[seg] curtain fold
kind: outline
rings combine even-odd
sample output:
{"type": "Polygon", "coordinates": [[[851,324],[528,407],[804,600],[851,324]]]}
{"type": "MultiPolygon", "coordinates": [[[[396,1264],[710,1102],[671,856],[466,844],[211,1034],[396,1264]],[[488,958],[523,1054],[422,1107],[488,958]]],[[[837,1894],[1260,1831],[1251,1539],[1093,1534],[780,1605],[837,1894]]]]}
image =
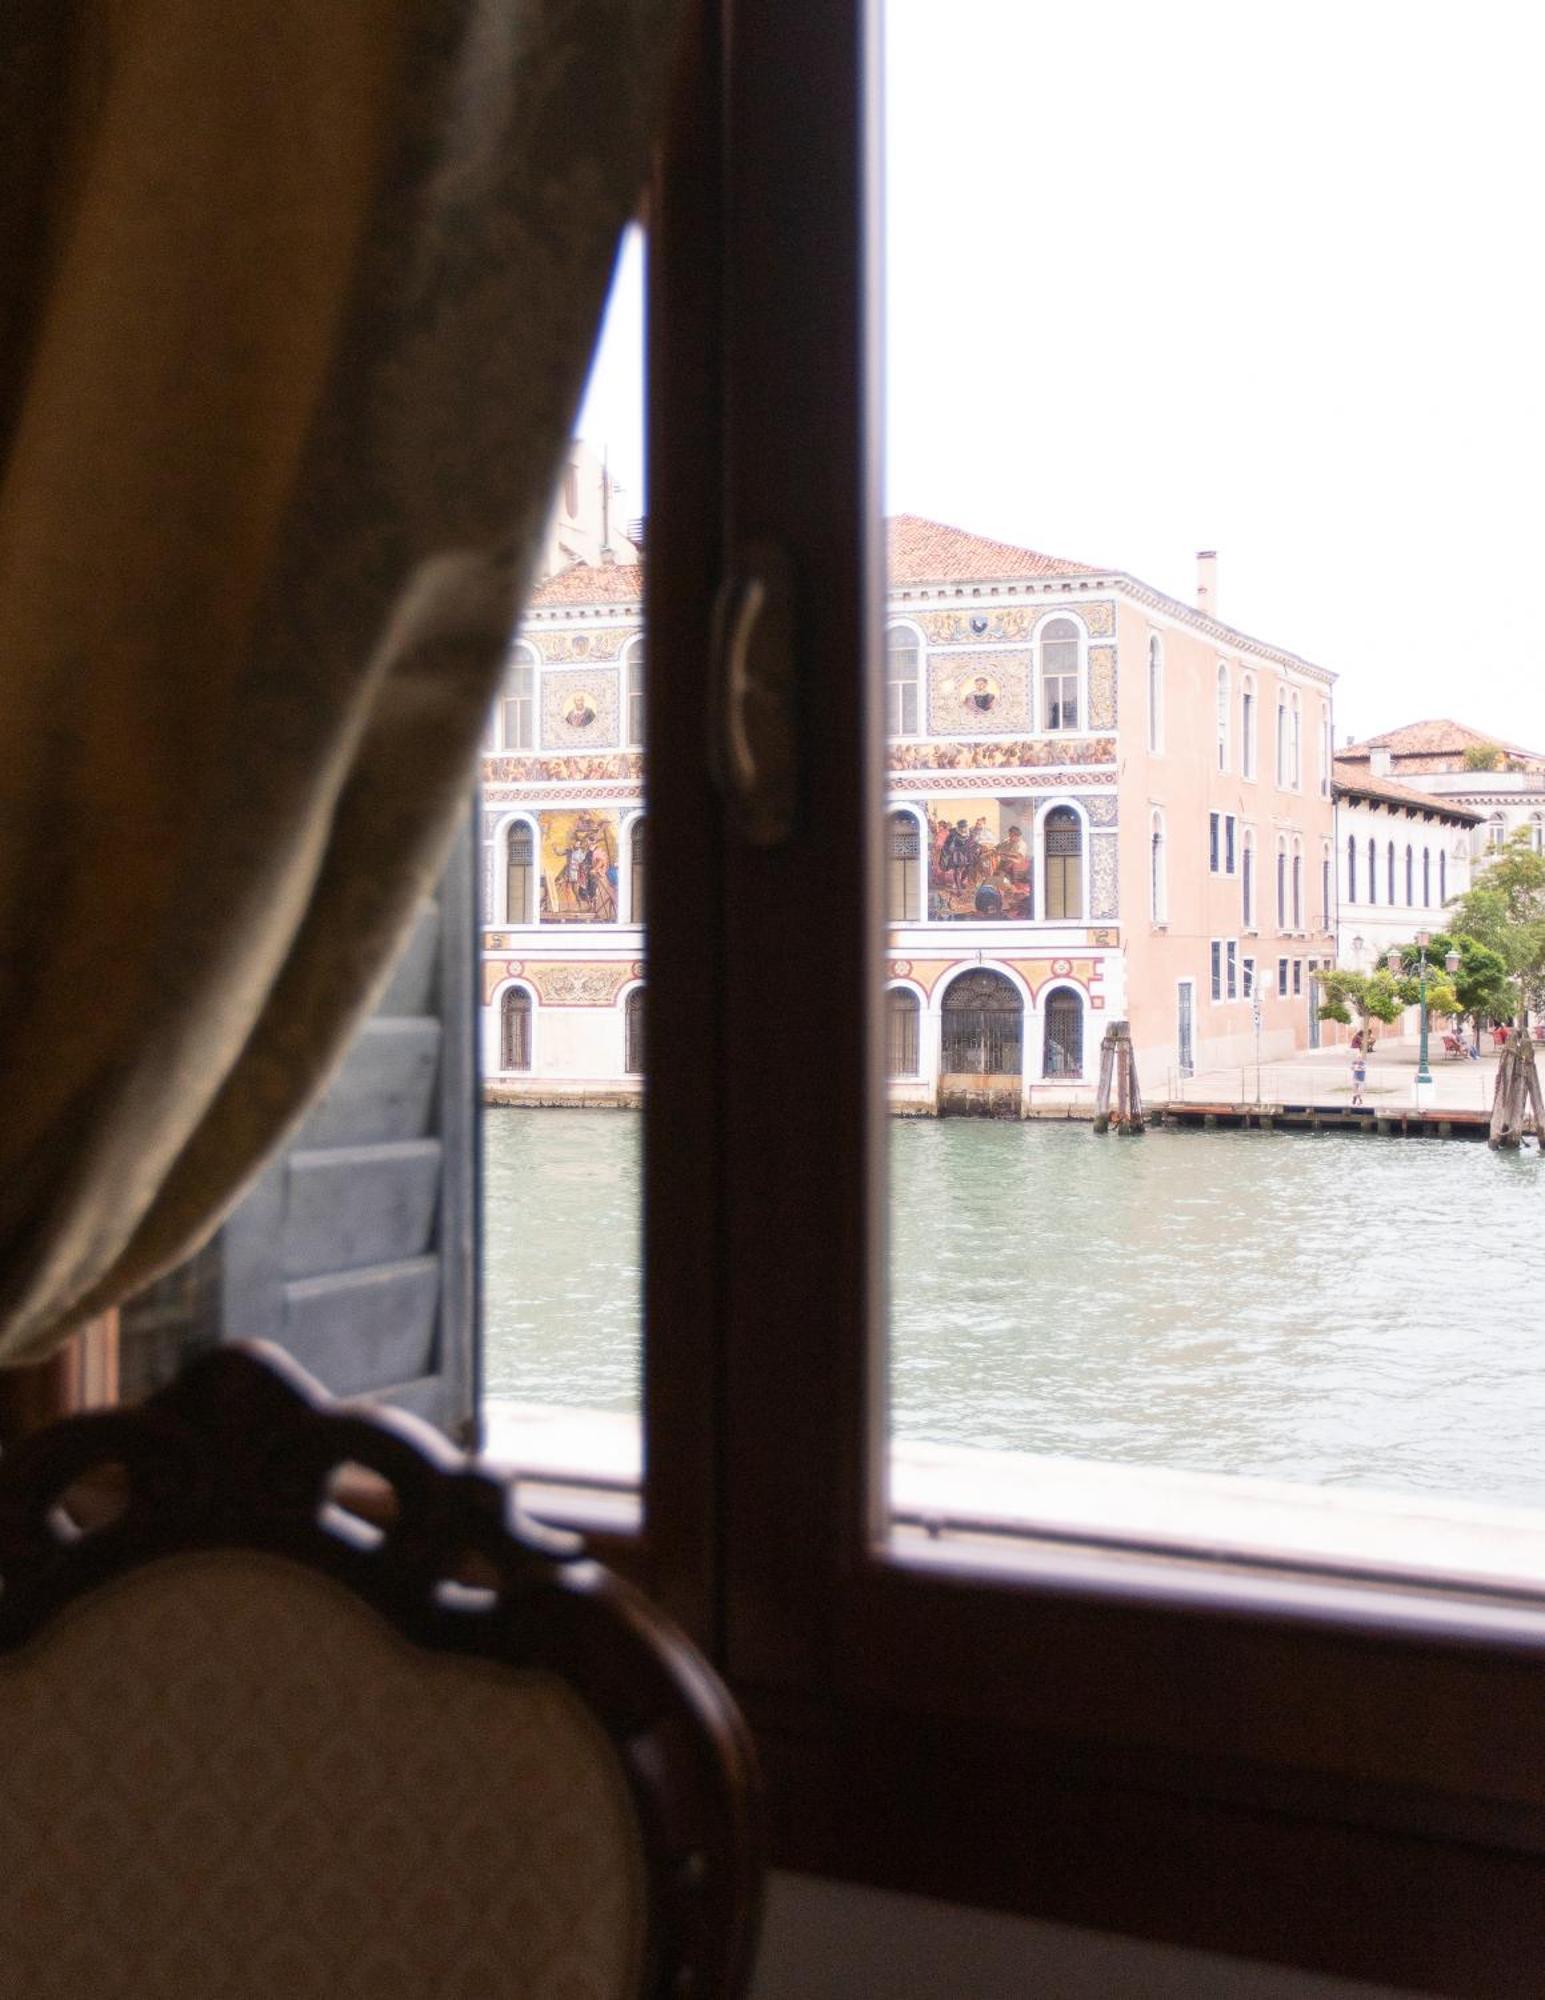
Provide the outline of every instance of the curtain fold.
{"type": "Polygon", "coordinates": [[[684,0],[221,0],[22,0],[0,23],[0,110],[20,139],[0,207],[0,266],[12,274],[0,329],[0,1121],[0,1363],[30,1361],[197,1246],[303,1112],[369,1008],[453,835],[588,361],[621,228],[638,201],[684,0]]]}

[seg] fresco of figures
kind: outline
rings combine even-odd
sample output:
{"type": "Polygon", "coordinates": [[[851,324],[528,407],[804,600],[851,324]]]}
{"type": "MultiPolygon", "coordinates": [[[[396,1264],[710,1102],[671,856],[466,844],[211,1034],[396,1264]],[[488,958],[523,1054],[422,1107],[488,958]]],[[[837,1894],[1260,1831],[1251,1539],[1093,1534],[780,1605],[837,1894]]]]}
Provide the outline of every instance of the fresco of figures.
{"type": "Polygon", "coordinates": [[[618,861],[618,824],[616,815],[602,809],[540,813],[541,843],[540,921],[560,923],[609,923],[617,921],[618,861]]]}
{"type": "Polygon", "coordinates": [[[1033,802],[974,799],[936,799],[927,804],[929,920],[1005,921],[1033,919],[1033,873],[1029,841],[1033,823],[1033,802]]]}

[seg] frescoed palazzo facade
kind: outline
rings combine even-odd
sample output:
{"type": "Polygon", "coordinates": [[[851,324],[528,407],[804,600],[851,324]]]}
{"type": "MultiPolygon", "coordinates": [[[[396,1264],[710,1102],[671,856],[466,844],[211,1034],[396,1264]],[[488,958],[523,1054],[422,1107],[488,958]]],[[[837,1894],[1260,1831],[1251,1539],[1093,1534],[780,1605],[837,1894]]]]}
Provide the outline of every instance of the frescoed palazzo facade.
{"type": "MultiPolygon", "coordinates": [[[[1162,1098],[1175,1078],[1260,1048],[1268,1061],[1309,1042],[1304,966],[1334,955],[1334,911],[1314,906],[1331,835],[1329,675],[1130,579],[907,516],[891,521],[884,667],[888,738],[886,1055],[892,1108],[909,1114],[1078,1115],[1091,1109],[1105,1025],[1129,1019],[1145,1094],[1162,1098]],[[1256,983],[1267,985],[1257,1038],[1251,1008],[1256,983]],[[1314,746],[1323,738],[1327,761],[1322,790],[1314,746]],[[1282,988],[1260,974],[1281,961],[1282,988]]],[[[517,643],[484,760],[484,1072],[495,1102],[629,1104],[640,1094],[647,851],[643,808],[641,570],[575,566],[536,592],[517,643]]]]}

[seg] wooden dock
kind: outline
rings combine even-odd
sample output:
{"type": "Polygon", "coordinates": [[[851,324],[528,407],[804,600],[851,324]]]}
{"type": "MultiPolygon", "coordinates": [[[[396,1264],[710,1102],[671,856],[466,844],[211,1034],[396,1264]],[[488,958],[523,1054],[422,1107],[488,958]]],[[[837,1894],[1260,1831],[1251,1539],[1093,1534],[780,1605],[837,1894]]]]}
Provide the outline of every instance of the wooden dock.
{"type": "Polygon", "coordinates": [[[1150,1118],[1168,1128],[1201,1127],[1212,1129],[1306,1130],[1317,1131],[1352,1130],[1383,1136],[1410,1136],[1486,1140],[1489,1132],[1489,1112],[1432,1105],[1422,1111],[1411,1107],[1382,1109],[1373,1105],[1357,1107],[1306,1103],[1239,1103],[1176,1101],[1150,1107],[1150,1118]]]}

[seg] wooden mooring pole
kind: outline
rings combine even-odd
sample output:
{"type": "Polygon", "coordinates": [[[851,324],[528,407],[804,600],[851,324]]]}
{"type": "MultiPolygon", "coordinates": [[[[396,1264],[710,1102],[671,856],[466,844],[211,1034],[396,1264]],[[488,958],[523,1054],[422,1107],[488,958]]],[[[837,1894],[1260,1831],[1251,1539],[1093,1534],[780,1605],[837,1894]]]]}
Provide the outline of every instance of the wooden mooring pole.
{"type": "Polygon", "coordinates": [[[1526,1033],[1519,1033],[1506,1042],[1499,1065],[1487,1143],[1494,1148],[1516,1149],[1530,1130],[1539,1142],[1545,1148],[1545,1107],[1532,1044],[1526,1033]]]}
{"type": "Polygon", "coordinates": [[[1094,1127],[1098,1134],[1114,1128],[1129,1135],[1140,1135],[1144,1129],[1144,1117],[1128,1022],[1121,1021],[1108,1024],[1102,1043],[1094,1127]]]}

